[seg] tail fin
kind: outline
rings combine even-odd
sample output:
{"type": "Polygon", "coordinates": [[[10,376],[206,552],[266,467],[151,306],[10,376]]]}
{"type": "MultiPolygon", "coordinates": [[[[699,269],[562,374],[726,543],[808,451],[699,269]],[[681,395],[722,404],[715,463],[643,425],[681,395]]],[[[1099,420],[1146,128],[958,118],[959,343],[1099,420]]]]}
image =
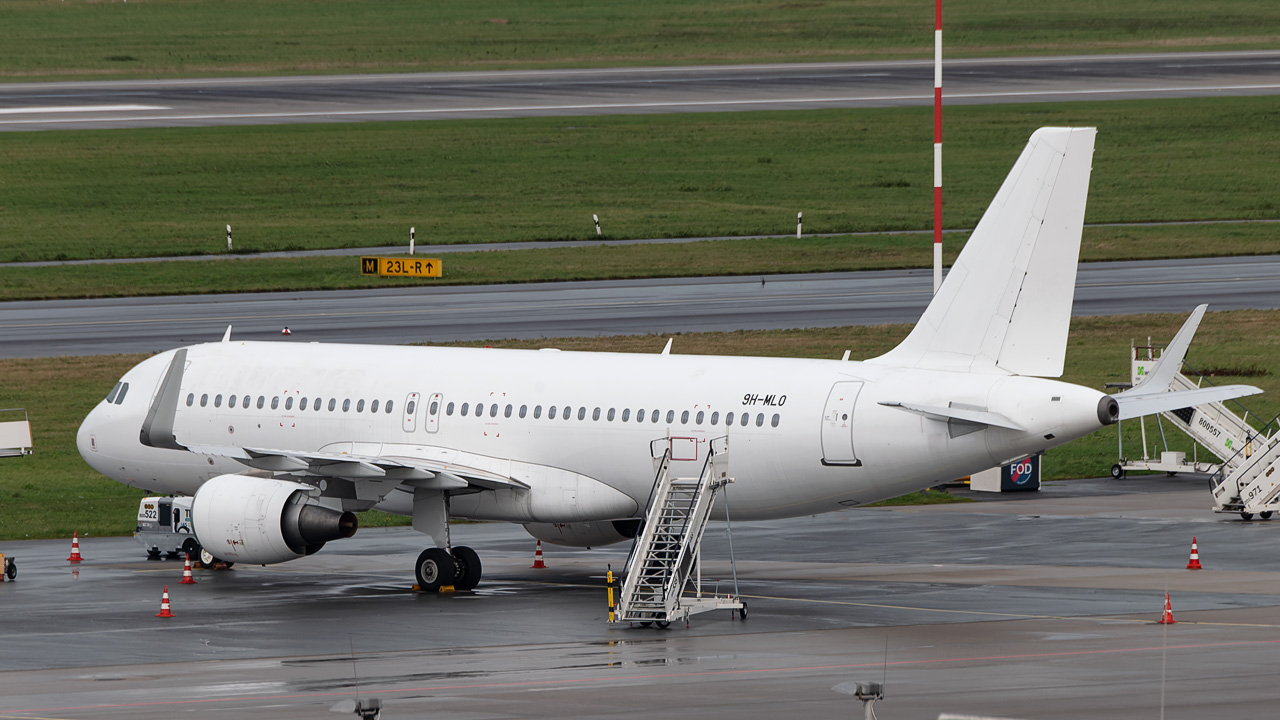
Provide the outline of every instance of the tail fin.
{"type": "Polygon", "coordinates": [[[1033,135],[913,331],[897,348],[871,362],[901,366],[971,372],[1058,377],[1062,374],[1096,128],[1040,128],[1033,135]]]}

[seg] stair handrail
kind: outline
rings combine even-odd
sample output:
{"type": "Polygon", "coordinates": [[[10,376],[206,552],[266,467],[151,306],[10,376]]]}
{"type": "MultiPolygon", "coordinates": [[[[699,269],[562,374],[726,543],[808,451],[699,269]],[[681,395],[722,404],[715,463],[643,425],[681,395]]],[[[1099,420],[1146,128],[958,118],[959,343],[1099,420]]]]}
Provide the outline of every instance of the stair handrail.
{"type": "MultiPolygon", "coordinates": [[[[1210,490],[1215,491],[1226,481],[1228,475],[1234,475],[1250,465],[1244,463],[1234,468],[1228,474],[1228,467],[1246,450],[1250,451],[1245,459],[1251,458],[1255,454],[1250,446],[1254,439],[1247,439],[1230,458],[1224,460],[1217,471],[1209,476],[1210,490]]],[[[1280,430],[1280,414],[1277,414],[1257,432],[1257,436],[1264,448],[1269,447],[1272,440],[1276,438],[1275,430],[1280,430]],[[1269,430],[1273,430],[1269,435],[1265,432],[1269,430]]],[[[1263,453],[1257,453],[1260,457],[1263,453]]],[[[1236,493],[1240,491],[1239,486],[1236,493]]]]}
{"type": "MultiPolygon", "coordinates": [[[[684,521],[679,534],[682,539],[680,550],[671,566],[677,570],[673,576],[668,569],[668,575],[664,579],[664,595],[667,595],[668,585],[682,574],[679,570],[683,567],[685,559],[689,554],[692,545],[687,541],[689,525],[696,513],[703,496],[706,483],[702,481],[706,474],[714,453],[708,445],[707,457],[704,462],[694,494],[690,501],[689,513],[685,515],[684,521]]],[[[676,599],[683,593],[684,587],[674,588],[676,599]]]]}

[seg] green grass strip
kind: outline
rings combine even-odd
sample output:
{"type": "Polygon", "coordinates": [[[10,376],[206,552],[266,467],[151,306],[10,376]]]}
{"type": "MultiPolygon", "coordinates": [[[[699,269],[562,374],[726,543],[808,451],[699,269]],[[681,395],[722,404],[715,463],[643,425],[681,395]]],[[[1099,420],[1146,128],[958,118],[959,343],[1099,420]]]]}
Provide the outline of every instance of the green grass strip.
{"type": "MultiPolygon", "coordinates": [[[[0,261],[157,256],[225,252],[225,225],[232,224],[238,252],[405,244],[412,225],[421,244],[594,238],[591,214],[598,214],[608,238],[771,234],[793,232],[796,212],[804,212],[807,233],[924,229],[932,226],[932,123],[929,108],[746,113],[33,133],[6,134],[6,160],[0,171],[0,261]]],[[[1275,159],[1280,153],[1280,103],[1270,97],[950,107],[944,169],[946,227],[973,227],[1033,130],[1046,124],[1099,126],[1087,222],[1272,218],[1280,215],[1274,188],[1275,159]]]]}
{"type": "MultiPolygon", "coordinates": [[[[834,0],[795,2],[653,0],[641,3],[618,0],[579,2],[573,0],[448,2],[333,0],[149,0],[134,3],[32,0],[0,1],[0,59],[7,80],[440,70],[906,58],[932,58],[933,3],[929,0],[834,0]]],[[[947,56],[1268,48],[1275,46],[1273,29],[1280,25],[1280,7],[1272,0],[1132,0],[1123,3],[1095,0],[1050,4],[1028,0],[949,3],[945,17],[947,56]]]]}

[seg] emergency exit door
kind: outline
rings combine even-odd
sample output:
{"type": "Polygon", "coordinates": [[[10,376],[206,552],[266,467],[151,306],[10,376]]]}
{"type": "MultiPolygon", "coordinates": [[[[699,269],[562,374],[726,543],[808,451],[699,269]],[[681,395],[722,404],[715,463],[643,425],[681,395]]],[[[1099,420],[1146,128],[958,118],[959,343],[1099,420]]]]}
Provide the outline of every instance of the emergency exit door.
{"type": "Polygon", "coordinates": [[[863,384],[861,381],[844,381],[835,383],[828,396],[823,415],[821,436],[824,465],[841,465],[856,466],[861,464],[856,455],[854,446],[853,429],[854,406],[863,384]]]}

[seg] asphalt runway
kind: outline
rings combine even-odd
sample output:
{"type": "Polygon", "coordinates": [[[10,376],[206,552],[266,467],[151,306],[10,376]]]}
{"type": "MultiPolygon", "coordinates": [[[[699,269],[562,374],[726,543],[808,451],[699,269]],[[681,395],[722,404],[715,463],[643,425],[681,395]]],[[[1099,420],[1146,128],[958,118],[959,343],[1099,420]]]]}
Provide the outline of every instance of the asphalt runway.
{"type": "MultiPolygon", "coordinates": [[[[831,689],[847,681],[886,681],[886,698],[876,706],[880,718],[934,718],[943,712],[1014,718],[1127,718],[1226,719],[1275,716],[1275,668],[1280,661],[1280,520],[1248,522],[1212,513],[1202,478],[1160,477],[1051,482],[1043,492],[1001,496],[976,504],[866,510],[732,526],[739,586],[750,607],[745,622],[719,610],[663,630],[607,624],[602,573],[624,561],[625,545],[588,551],[544,546],[549,570],[530,569],[534,543],[519,527],[497,524],[455,525],[454,541],[477,548],[487,567],[477,592],[437,596],[411,593],[411,564],[424,543],[409,529],[369,529],[292,564],[196,572],[199,585],[178,585],[182,567],[178,561],[149,562],[132,538],[82,538],[83,565],[67,564],[68,540],[0,543],[19,564],[18,579],[0,585],[0,718],[317,718],[348,710],[354,698],[380,697],[386,718],[651,718],[861,717],[856,701],[831,689]],[[1206,570],[1184,570],[1194,535],[1206,570]],[[166,583],[176,618],[154,618],[166,583]],[[1177,625],[1156,625],[1168,590],[1177,625]]],[[[732,585],[723,525],[712,525],[705,541],[706,585],[724,591],[732,585]]]]}
{"type": "MultiPolygon", "coordinates": [[[[928,58],[909,62],[861,62],[569,70],[554,70],[43,83],[0,84],[0,130],[12,131],[348,122],[402,120],[736,111],[785,109],[916,106],[932,104],[933,62],[928,58]]],[[[1155,53],[1064,57],[944,59],[944,103],[948,105],[1275,94],[1280,90],[1280,51],[1215,53],[1155,53]]]]}
{"type": "MultiPolygon", "coordinates": [[[[290,342],[343,342],[383,344],[816,327],[916,322],[932,295],[930,269],[892,271],[471,286],[416,287],[362,291],[331,291],[0,303],[0,358],[151,352],[220,339],[229,324],[238,340],[277,340],[283,327],[291,328],[290,342]]],[[[1209,303],[1211,310],[1280,308],[1280,256],[1245,257],[1081,264],[1078,274],[1074,313],[1086,316],[1154,312],[1189,313],[1198,303],[1209,303]]]]}

